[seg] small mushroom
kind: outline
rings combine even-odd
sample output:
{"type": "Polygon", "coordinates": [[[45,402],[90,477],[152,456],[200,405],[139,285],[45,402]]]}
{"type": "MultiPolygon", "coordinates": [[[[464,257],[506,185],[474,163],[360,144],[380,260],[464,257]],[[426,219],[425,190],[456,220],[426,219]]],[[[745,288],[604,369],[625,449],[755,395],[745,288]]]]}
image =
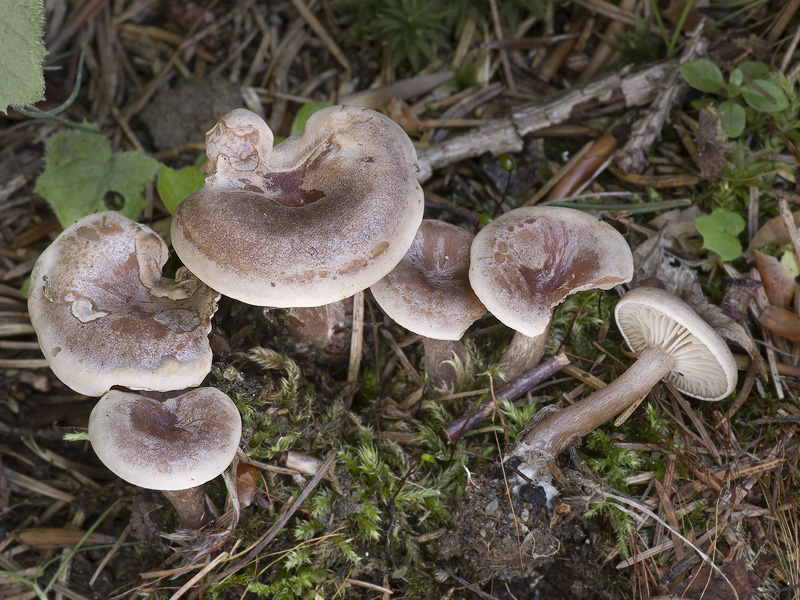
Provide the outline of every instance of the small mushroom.
{"type": "Polygon", "coordinates": [[[320,110],[309,118],[305,129],[272,148],[273,135],[263,120],[251,112],[240,108],[223,117],[206,138],[210,172],[202,188],[179,205],[172,223],[172,242],[179,257],[200,279],[221,293],[249,304],[282,308],[321,306],[353,295],[376,282],[398,264],[410,245],[423,215],[423,194],[416,178],[418,168],[414,146],[400,127],[382,114],[360,107],[338,106],[320,110]]]}
{"type": "Polygon", "coordinates": [[[167,245],[155,232],[115,212],[103,212],[82,218],[62,232],[38,259],[32,271],[28,303],[30,317],[46,359],[57,377],[76,392],[98,397],[115,385],[133,389],[167,391],[199,385],[210,370],[212,355],[208,340],[211,318],[216,310],[219,294],[195,278],[185,269],[179,269],[174,281],[161,277],[161,270],[168,257],[167,245]]]}
{"type": "Polygon", "coordinates": [[[402,261],[387,275],[371,287],[372,294],[383,310],[400,325],[413,332],[423,336],[426,369],[434,385],[450,387],[454,384],[456,372],[448,362],[455,355],[463,360],[466,352],[460,340],[468,327],[485,313],[486,309],[470,287],[468,274],[470,246],[474,237],[470,232],[448,223],[435,220],[423,220],[409,249],[402,261]]]}
{"type": "Polygon", "coordinates": [[[161,490],[175,507],[182,528],[199,529],[207,520],[205,508],[203,484],[222,473],[234,459],[241,436],[241,418],[235,405],[227,395],[214,388],[197,388],[162,402],[133,393],[113,390],[102,397],[91,412],[89,422],[89,438],[98,457],[113,472],[125,481],[146,489],[161,490]]]}
{"type": "Polygon", "coordinates": [[[722,338],[685,303],[665,290],[651,287],[642,287],[630,291],[618,302],[615,313],[618,326],[627,343],[638,358],[625,372],[604,388],[595,392],[585,399],[561,410],[534,426],[525,437],[517,454],[553,459],[571,444],[640,400],[663,378],[683,393],[702,400],[717,401],[729,395],[737,384],[737,367],[731,352],[722,338]]]}
{"type": "Polygon", "coordinates": [[[631,280],[633,273],[633,258],[627,242],[613,227],[586,213],[574,209],[543,206],[518,208],[498,217],[477,234],[472,246],[469,278],[475,292],[489,311],[503,323],[517,332],[500,362],[509,380],[514,380],[539,362],[544,351],[553,309],[572,293],[589,289],[608,289],[631,280]]]}

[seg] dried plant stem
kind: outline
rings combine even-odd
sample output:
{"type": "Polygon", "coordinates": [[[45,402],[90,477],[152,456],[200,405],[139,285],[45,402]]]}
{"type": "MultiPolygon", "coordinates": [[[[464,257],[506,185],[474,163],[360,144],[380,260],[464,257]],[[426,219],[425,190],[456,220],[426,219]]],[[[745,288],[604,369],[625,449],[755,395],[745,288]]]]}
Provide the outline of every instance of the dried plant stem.
{"type": "Polygon", "coordinates": [[[434,170],[489,152],[496,154],[522,151],[523,137],[539,130],[563,123],[574,118],[582,111],[621,102],[626,108],[643,105],[652,101],[661,90],[663,82],[677,73],[679,62],[675,60],[668,60],[632,73],[616,72],[538,102],[528,104],[515,108],[511,117],[488,120],[485,125],[462,135],[449,138],[441,142],[418,150],[420,171],[417,177],[420,182],[428,181],[434,170]]]}
{"type": "MultiPolygon", "coordinates": [[[[509,385],[499,391],[495,396],[512,400],[524,394],[535,386],[553,375],[570,362],[565,354],[561,353],[542,362],[509,385]]],[[[451,443],[457,442],[464,433],[474,427],[488,416],[494,409],[495,404],[493,398],[488,398],[471,411],[463,415],[445,427],[445,431],[451,443]]]]}

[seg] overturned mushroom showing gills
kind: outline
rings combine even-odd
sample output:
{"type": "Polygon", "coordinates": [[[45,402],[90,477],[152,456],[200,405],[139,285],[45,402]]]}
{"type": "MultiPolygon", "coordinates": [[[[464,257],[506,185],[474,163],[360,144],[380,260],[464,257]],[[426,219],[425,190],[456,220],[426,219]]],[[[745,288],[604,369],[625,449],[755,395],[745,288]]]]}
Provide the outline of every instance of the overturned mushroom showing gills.
{"type": "Polygon", "coordinates": [[[622,235],[609,225],[590,215],[574,209],[542,206],[517,208],[499,217],[482,229],[476,236],[472,246],[469,278],[475,292],[489,311],[503,323],[517,332],[500,362],[508,379],[512,381],[538,363],[544,351],[553,309],[572,293],[589,289],[608,289],[631,280],[633,273],[633,261],[630,249],[622,235]]]}
{"type": "Polygon", "coordinates": [[[206,521],[203,484],[222,473],[233,460],[241,437],[241,419],[237,408],[227,395],[214,388],[198,388],[162,402],[136,394],[114,390],[103,396],[91,412],[89,423],[89,437],[96,454],[109,469],[125,481],[147,489],[161,490],[175,507],[182,528],[199,529],[206,521]]]}
{"type": "Polygon", "coordinates": [[[161,270],[168,257],[167,245],[155,232],[115,212],[104,212],[85,217],[63,231],[38,259],[31,276],[28,304],[31,320],[48,363],[57,377],[76,392],[98,397],[115,385],[144,390],[168,391],[199,385],[210,370],[212,354],[207,337],[219,294],[195,278],[185,269],[179,269],[174,281],[161,277],[161,270]]]}
{"type": "Polygon", "coordinates": [[[727,397],[737,384],[737,367],[732,354],[723,339],[688,305],[665,290],[649,287],[642,287],[630,291],[618,302],[615,313],[618,326],[628,345],[638,357],[628,370],[604,388],[544,419],[530,430],[514,454],[534,459],[538,457],[553,459],[571,444],[641,399],[663,378],[684,394],[703,400],[717,401],[727,397]]]}
{"type": "Polygon", "coordinates": [[[377,112],[359,107],[335,106],[313,113],[305,128],[273,148],[273,135],[262,119],[242,108],[225,115],[206,136],[209,173],[202,188],[178,206],[172,225],[172,242],[179,257],[200,279],[223,294],[250,304],[282,308],[320,306],[351,296],[381,279],[403,258],[423,217],[423,194],[416,178],[418,169],[414,147],[401,127],[377,112]]]}
{"type": "Polygon", "coordinates": [[[423,220],[410,248],[401,262],[387,275],[371,287],[372,294],[383,310],[400,325],[413,332],[423,336],[426,369],[434,385],[452,385],[455,381],[455,370],[448,362],[454,355],[463,360],[466,353],[460,340],[467,328],[487,311],[470,287],[468,275],[470,246],[474,236],[469,232],[449,223],[433,220],[423,220]]]}

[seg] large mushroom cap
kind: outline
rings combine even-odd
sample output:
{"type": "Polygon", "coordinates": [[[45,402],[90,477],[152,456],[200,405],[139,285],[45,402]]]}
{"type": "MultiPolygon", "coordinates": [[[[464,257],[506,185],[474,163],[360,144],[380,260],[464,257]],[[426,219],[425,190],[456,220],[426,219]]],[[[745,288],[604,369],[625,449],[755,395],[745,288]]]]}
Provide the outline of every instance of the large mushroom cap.
{"type": "Polygon", "coordinates": [[[449,223],[435,220],[423,220],[411,246],[402,261],[387,275],[371,287],[372,294],[385,312],[400,325],[413,332],[433,339],[450,340],[459,340],[468,327],[485,313],[485,308],[472,290],[468,278],[470,246],[474,236],[469,232],[449,223]]]}
{"type": "Polygon", "coordinates": [[[498,217],[477,234],[472,246],[469,276],[474,291],[488,309],[504,324],[529,337],[541,335],[550,323],[552,310],[570,294],[587,289],[610,289],[631,279],[633,272],[632,254],[626,241],[614,228],[590,215],[574,209],[544,206],[518,208],[498,217]]]}
{"type": "Polygon", "coordinates": [[[423,195],[416,178],[418,168],[413,144],[398,125],[377,112],[359,107],[336,106],[314,113],[304,129],[272,148],[272,134],[261,118],[241,108],[225,116],[206,137],[211,172],[203,188],[179,205],[172,224],[172,244],[185,265],[210,286],[224,294],[250,304],[277,307],[320,306],[348,297],[374,283],[394,268],[410,246],[423,215],[423,195]]]}
{"type": "Polygon", "coordinates": [[[710,401],[720,400],[732,393],[737,381],[737,367],[732,354],[724,341],[694,310],[681,300],[665,290],[649,287],[641,287],[630,291],[618,302],[615,313],[618,326],[630,348],[637,354],[649,347],[660,346],[667,350],[677,361],[676,367],[664,378],[682,392],[693,397],[710,401]]]}
{"type": "Polygon", "coordinates": [[[210,370],[212,356],[208,336],[219,295],[183,270],[175,282],[161,278],[161,270],[168,257],[167,245],[155,232],[115,212],[105,212],[85,217],[66,229],[41,255],[32,271],[28,303],[31,320],[48,363],[58,378],[76,392],[98,397],[115,385],[138,389],[165,391],[199,385],[210,370]]]}
{"type": "Polygon", "coordinates": [[[224,471],[233,460],[241,437],[241,419],[237,408],[228,396],[214,388],[198,388],[171,399],[161,402],[137,394],[113,390],[101,398],[90,414],[89,435],[93,448],[100,459],[109,469],[124,480],[143,488],[162,490],[180,490],[192,488],[212,479],[224,471]]]}

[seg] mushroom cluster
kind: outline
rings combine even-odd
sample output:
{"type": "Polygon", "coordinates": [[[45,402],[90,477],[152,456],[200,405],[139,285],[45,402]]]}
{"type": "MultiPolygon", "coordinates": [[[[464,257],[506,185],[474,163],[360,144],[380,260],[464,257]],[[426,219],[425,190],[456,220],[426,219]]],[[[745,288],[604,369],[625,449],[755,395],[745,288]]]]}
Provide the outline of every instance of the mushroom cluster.
{"type": "Polygon", "coordinates": [[[235,455],[241,433],[241,417],[230,399],[220,391],[201,388],[162,403],[139,394],[111,390],[114,385],[135,390],[166,392],[200,385],[210,370],[212,355],[208,338],[219,295],[182,267],[172,281],[161,276],[168,256],[167,246],[155,232],[113,211],[86,216],[63,231],[38,259],[31,276],[28,298],[30,316],[46,359],[59,380],[80,394],[102,397],[89,416],[89,438],[101,461],[124,480],[146,488],[163,490],[177,510],[181,527],[199,529],[205,522],[203,484],[223,472],[235,455]],[[170,471],[170,477],[157,477],[170,471]]]}
{"type": "Polygon", "coordinates": [[[90,415],[89,436],[99,458],[118,476],[141,487],[162,490],[176,507],[182,527],[199,528],[206,522],[202,484],[220,474],[233,461],[241,434],[241,418],[232,400],[217,390],[203,387],[162,401],[110,388],[172,392],[200,385],[210,370],[212,356],[208,336],[220,293],[253,305],[277,307],[314,307],[338,301],[370,286],[389,273],[407,253],[422,219],[423,202],[414,147],[400,127],[386,117],[368,109],[341,106],[324,109],[310,118],[305,129],[273,148],[273,135],[261,118],[246,109],[229,112],[207,135],[209,174],[202,189],[180,204],[172,223],[173,246],[184,264],[172,282],[161,275],[169,250],[158,234],[112,211],[87,216],[66,229],[40,257],[32,273],[28,309],[41,346],[52,370],[67,386],[84,395],[102,396],[90,415]]]}

